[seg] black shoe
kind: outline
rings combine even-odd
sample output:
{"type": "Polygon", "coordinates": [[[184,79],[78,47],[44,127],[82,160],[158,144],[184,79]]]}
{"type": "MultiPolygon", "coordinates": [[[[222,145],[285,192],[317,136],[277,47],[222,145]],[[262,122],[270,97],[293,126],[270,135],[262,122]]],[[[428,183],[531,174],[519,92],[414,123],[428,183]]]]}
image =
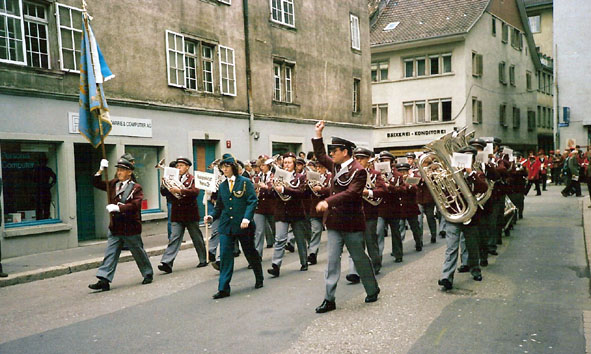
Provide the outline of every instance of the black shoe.
{"type": "Polygon", "coordinates": [[[213,262],[211,263],[213,268],[218,271],[220,270],[220,262],[218,261],[213,262]]]}
{"type": "Polygon", "coordinates": [[[274,277],[278,277],[280,274],[280,267],[273,263],[272,264],[272,268],[266,271],[274,277]]]}
{"type": "Polygon", "coordinates": [[[463,265],[459,267],[458,270],[459,273],[465,273],[470,271],[470,267],[467,265],[463,265]]]}
{"type": "Polygon", "coordinates": [[[142,285],[149,284],[153,282],[153,278],[144,278],[142,282],[142,285]]]}
{"type": "Polygon", "coordinates": [[[237,250],[233,252],[233,256],[236,258],[237,257],[241,254],[241,251],[239,250],[237,250]]]}
{"type": "Polygon", "coordinates": [[[562,196],[564,197],[568,197],[568,196],[565,192],[561,192],[562,196]]]}
{"type": "Polygon", "coordinates": [[[452,282],[448,279],[442,279],[438,280],[438,285],[443,286],[446,290],[450,290],[454,287],[453,286],[452,282]]]}
{"type": "Polygon", "coordinates": [[[478,281],[482,281],[482,279],[483,279],[481,274],[480,273],[476,273],[478,274],[473,275],[473,280],[478,281]]]}
{"type": "Polygon", "coordinates": [[[167,264],[165,263],[161,263],[158,267],[159,270],[168,274],[172,272],[172,268],[167,264]]]}
{"type": "Polygon", "coordinates": [[[216,255],[213,253],[209,252],[208,255],[209,253],[209,262],[214,262],[216,258],[216,255]]]}
{"type": "Polygon", "coordinates": [[[488,260],[481,260],[480,262],[480,266],[483,267],[487,267],[488,265],[488,260]]]}
{"type": "Polygon", "coordinates": [[[536,194],[536,196],[541,196],[543,194],[539,193],[541,194],[536,194]]]}
{"type": "Polygon", "coordinates": [[[310,265],[314,265],[317,264],[317,257],[315,253],[311,253],[308,257],[308,262],[310,265]]]}
{"type": "Polygon", "coordinates": [[[325,313],[336,309],[336,303],[333,301],[324,300],[322,304],[318,307],[315,310],[316,313],[325,313]]]}
{"type": "Polygon", "coordinates": [[[195,267],[198,268],[205,267],[207,266],[207,262],[201,262],[195,267]]]}
{"type": "Polygon", "coordinates": [[[8,277],[8,274],[3,272],[0,272],[0,277],[5,278],[3,277],[8,277]]]}
{"type": "Polygon", "coordinates": [[[98,278],[100,279],[96,282],[98,283],[90,284],[89,283],[88,287],[93,290],[109,291],[110,290],[110,286],[109,282],[106,279],[102,278],[98,278]]]}
{"type": "Polygon", "coordinates": [[[273,248],[273,244],[269,244],[265,247],[268,248],[273,248]]]}
{"type": "Polygon", "coordinates": [[[422,245],[420,246],[416,246],[416,250],[417,252],[421,252],[422,250],[422,245]]]}
{"type": "Polygon", "coordinates": [[[255,289],[258,289],[263,287],[263,280],[261,279],[257,280],[256,279],[255,285],[255,289]]]}
{"type": "Polygon", "coordinates": [[[253,269],[252,265],[250,263],[247,268],[249,269],[253,269]]]}
{"type": "Polygon", "coordinates": [[[434,236],[432,236],[430,241],[432,244],[436,243],[436,237],[434,236]]]}
{"type": "Polygon", "coordinates": [[[498,252],[494,250],[490,251],[492,250],[489,250],[488,253],[492,255],[497,256],[498,254],[498,252]]]}
{"type": "Polygon", "coordinates": [[[498,239],[496,242],[497,245],[502,245],[502,239],[498,239]]]}
{"type": "Polygon", "coordinates": [[[359,275],[355,274],[349,274],[347,275],[346,276],[346,280],[353,284],[356,284],[360,282],[360,278],[359,275]]]}
{"type": "Polygon", "coordinates": [[[292,253],[296,252],[295,251],[295,250],[294,246],[290,243],[286,243],[285,247],[284,248],[288,251],[292,253]]]}
{"type": "Polygon", "coordinates": [[[219,291],[211,297],[214,299],[219,299],[223,298],[228,297],[230,296],[230,292],[223,291],[219,291]]]}
{"type": "Polygon", "coordinates": [[[308,269],[308,265],[306,264],[301,266],[300,271],[307,271],[308,269]]]}
{"type": "Polygon", "coordinates": [[[511,233],[510,235],[510,228],[506,230],[505,231],[505,237],[510,237],[511,233]]]}
{"type": "Polygon", "coordinates": [[[401,263],[402,262],[402,258],[396,258],[394,262],[397,263],[401,263]]]}
{"type": "Polygon", "coordinates": [[[379,286],[375,294],[370,295],[366,296],[365,301],[367,303],[371,303],[377,301],[379,293],[380,293],[380,289],[379,286]]]}
{"type": "Polygon", "coordinates": [[[444,231],[440,231],[439,234],[441,238],[445,238],[446,236],[446,232],[444,231]]]}

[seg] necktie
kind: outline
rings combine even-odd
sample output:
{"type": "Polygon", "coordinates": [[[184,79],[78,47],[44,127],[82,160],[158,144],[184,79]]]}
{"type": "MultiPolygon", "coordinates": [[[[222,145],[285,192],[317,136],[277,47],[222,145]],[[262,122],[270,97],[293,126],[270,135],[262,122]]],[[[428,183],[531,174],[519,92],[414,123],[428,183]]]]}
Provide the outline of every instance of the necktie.
{"type": "Polygon", "coordinates": [[[234,190],[233,189],[234,181],[230,180],[229,181],[230,187],[230,191],[234,190]]]}
{"type": "Polygon", "coordinates": [[[120,191],[122,186],[122,182],[118,182],[117,185],[116,190],[116,194],[119,194],[120,191]]]}

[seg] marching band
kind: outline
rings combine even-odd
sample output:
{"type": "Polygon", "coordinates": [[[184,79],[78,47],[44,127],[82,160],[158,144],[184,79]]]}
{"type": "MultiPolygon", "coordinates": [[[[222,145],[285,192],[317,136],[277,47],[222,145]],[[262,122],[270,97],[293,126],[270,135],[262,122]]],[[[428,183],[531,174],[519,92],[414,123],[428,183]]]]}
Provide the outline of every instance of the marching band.
{"type": "MultiPolygon", "coordinates": [[[[307,271],[309,265],[317,265],[322,235],[325,230],[327,259],[324,301],[315,309],[318,314],[336,309],[335,294],[341,271],[341,254],[346,244],[349,255],[349,267],[346,278],[351,283],[362,283],[367,295],[364,302],[376,302],[380,291],[376,277],[383,266],[384,239],[390,230],[394,263],[403,262],[403,242],[408,224],[412,233],[416,253],[423,250],[423,218],[427,220],[431,243],[437,243],[437,234],[446,240],[445,258],[438,283],[445,290],[452,290],[455,272],[469,272],[474,280],[483,281],[482,268],[488,266],[488,255],[497,255],[497,245],[523,215],[524,198],[533,182],[540,193],[537,175],[547,174],[553,168],[547,156],[524,161],[517,152],[503,146],[499,138],[476,138],[464,131],[455,131],[425,146],[425,151],[410,153],[398,158],[385,150],[377,154],[348,140],[334,136],[326,151],[323,137],[324,121],[315,125],[316,137],[312,139],[315,154],[297,157],[293,152],[273,156],[261,155],[257,160],[241,162],[228,153],[209,167],[217,169],[217,192],[205,194],[209,212],[202,218],[212,231],[207,248],[198,225],[200,217],[196,198],[199,193],[194,177],[188,172],[192,161],[182,156],[173,161],[179,172],[178,177],[162,179],[161,192],[169,202],[169,244],[157,269],[170,274],[184,234],[188,230],[199,259],[198,268],[210,264],[220,272],[218,291],[212,298],[218,299],[230,296],[230,284],[238,240],[255,276],[255,289],[263,286],[262,262],[264,247],[273,248],[271,267],[266,271],[274,278],[279,277],[289,235],[293,233],[298,253],[301,271],[307,271]]],[[[109,290],[120,249],[125,245],[130,247],[147,285],[153,280],[153,272],[141,243],[141,227],[135,227],[140,207],[136,199],[141,197],[141,185],[129,179],[133,166],[126,157],[119,160],[117,178],[110,181],[112,194],[108,208],[112,220],[105,258],[97,274],[98,283],[89,285],[94,290],[109,290]],[[132,187],[120,187],[122,180],[132,187]]],[[[95,178],[96,187],[105,190],[105,183],[99,179],[105,160],[95,178]]]]}

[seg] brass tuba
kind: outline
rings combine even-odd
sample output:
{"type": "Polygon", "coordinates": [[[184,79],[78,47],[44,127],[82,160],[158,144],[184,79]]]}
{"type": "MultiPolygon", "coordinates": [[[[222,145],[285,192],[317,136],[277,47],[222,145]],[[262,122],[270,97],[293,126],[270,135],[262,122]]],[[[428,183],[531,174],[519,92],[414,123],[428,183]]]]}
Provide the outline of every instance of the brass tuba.
{"type": "Polygon", "coordinates": [[[447,221],[454,223],[461,223],[468,224],[478,208],[478,202],[472,192],[465,179],[462,170],[457,170],[451,166],[451,157],[453,153],[454,147],[458,145],[458,138],[450,133],[437,140],[433,141],[424,147],[430,151],[420,156],[418,165],[419,171],[424,181],[432,195],[440,211],[447,221]]]}
{"type": "MultiPolygon", "coordinates": [[[[184,185],[180,181],[167,177],[169,176],[164,176],[162,179],[162,184],[169,192],[172,188],[185,189],[186,189],[184,185]]],[[[155,168],[159,168],[164,170],[166,166],[164,166],[165,160],[166,159],[162,159],[155,167],[155,168]]],[[[170,193],[178,199],[180,199],[183,197],[179,193],[170,193]]]]}
{"type": "MultiPolygon", "coordinates": [[[[487,178],[486,179],[487,187],[487,191],[483,193],[479,193],[475,194],[476,199],[480,207],[483,208],[486,203],[492,195],[495,183],[495,182],[487,178]]],[[[469,140],[474,137],[475,133],[474,131],[468,134],[465,134],[465,127],[460,133],[463,140],[464,145],[468,145],[469,140]]],[[[483,169],[481,164],[474,159],[472,169],[478,172],[485,172],[483,169]]]]}

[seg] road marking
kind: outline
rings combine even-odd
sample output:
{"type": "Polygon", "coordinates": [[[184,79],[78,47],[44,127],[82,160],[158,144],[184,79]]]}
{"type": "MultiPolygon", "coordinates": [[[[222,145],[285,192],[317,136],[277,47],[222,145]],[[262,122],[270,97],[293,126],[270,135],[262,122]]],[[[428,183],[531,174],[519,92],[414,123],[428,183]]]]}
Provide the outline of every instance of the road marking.
{"type": "Polygon", "coordinates": [[[444,328],[440,333],[437,338],[434,344],[437,345],[439,345],[439,343],[444,334],[446,333],[447,329],[448,328],[444,328]]]}

